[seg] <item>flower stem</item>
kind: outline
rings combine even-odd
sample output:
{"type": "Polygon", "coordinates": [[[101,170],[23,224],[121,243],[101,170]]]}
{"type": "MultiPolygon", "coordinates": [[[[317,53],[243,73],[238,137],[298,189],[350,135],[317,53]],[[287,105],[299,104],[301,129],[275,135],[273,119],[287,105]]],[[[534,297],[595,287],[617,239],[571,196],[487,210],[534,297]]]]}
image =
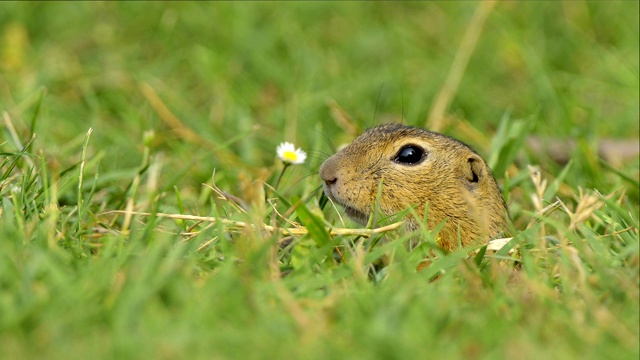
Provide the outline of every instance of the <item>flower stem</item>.
{"type": "Polygon", "coordinates": [[[287,168],[289,167],[290,163],[284,162],[283,161],[284,166],[275,184],[274,189],[277,190],[279,184],[287,168]]]}

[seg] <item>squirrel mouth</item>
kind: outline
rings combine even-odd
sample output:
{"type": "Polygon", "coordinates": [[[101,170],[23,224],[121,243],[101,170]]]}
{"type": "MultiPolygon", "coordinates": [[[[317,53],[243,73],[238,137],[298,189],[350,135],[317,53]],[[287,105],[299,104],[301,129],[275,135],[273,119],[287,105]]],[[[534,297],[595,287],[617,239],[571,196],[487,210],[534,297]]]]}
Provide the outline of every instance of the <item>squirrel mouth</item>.
{"type": "Polygon", "coordinates": [[[332,192],[330,187],[325,184],[324,189],[325,194],[330,200],[339,204],[344,207],[346,214],[353,220],[363,225],[367,224],[369,217],[369,215],[357,209],[346,204],[340,200],[336,198],[332,192]]]}
{"type": "Polygon", "coordinates": [[[345,208],[345,212],[350,218],[359,223],[363,225],[367,224],[369,216],[366,214],[352,207],[343,204],[344,208],[345,208]]]}

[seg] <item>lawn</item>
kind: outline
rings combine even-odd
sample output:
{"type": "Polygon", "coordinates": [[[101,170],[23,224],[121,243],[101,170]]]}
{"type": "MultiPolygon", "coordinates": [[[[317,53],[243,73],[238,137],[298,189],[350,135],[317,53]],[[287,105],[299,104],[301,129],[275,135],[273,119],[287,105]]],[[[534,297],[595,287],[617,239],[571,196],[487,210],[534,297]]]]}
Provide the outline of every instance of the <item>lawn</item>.
{"type": "Polygon", "coordinates": [[[219,3],[13,2],[0,5],[0,359],[208,358],[393,359],[457,358],[472,359],[638,359],[640,355],[640,264],[638,226],[640,199],[639,6],[637,1],[523,2],[265,2],[219,3]],[[513,240],[496,253],[476,247],[443,254],[435,245],[434,232],[420,231],[421,245],[409,252],[405,244],[412,235],[399,230],[372,232],[346,219],[341,209],[324,203],[318,169],[325,159],[368,127],[385,122],[401,122],[438,131],[468,143],[490,163],[510,208],[513,240]],[[283,168],[275,149],[283,141],[292,142],[309,154],[306,163],[283,168]],[[423,271],[415,269],[427,257],[431,263],[423,271]],[[632,153],[625,157],[616,144],[632,153]]]}

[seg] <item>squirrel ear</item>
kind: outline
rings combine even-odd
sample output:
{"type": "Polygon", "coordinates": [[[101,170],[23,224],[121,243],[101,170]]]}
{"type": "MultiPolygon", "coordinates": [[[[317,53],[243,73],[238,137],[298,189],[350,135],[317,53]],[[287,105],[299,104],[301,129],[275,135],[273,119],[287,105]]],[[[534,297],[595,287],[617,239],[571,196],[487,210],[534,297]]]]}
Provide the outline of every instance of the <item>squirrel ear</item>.
{"type": "Polygon", "coordinates": [[[467,162],[464,167],[464,174],[467,181],[471,183],[478,183],[483,175],[483,168],[482,164],[483,160],[476,154],[472,154],[467,158],[467,162]]]}

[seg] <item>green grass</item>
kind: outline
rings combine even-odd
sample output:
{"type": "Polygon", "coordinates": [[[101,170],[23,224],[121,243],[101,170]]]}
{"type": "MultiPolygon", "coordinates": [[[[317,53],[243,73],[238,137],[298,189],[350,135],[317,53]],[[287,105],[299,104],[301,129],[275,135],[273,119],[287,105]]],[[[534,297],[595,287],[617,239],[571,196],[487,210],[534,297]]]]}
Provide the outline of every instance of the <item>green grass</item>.
{"type": "Polygon", "coordinates": [[[194,358],[554,358],[635,359],[639,358],[639,160],[602,162],[596,151],[602,138],[639,139],[638,2],[501,2],[491,11],[449,106],[443,132],[471,144],[492,164],[509,204],[516,238],[499,253],[470,257],[465,250],[440,256],[420,273],[415,267],[434,252],[430,233],[416,250],[407,253],[404,243],[409,235],[393,231],[367,239],[351,235],[329,237],[323,225],[358,228],[329,206],[320,207],[318,167],[334,148],[350,141],[354,134],[332,114],[338,105],[357,132],[379,122],[401,121],[425,127],[431,105],[442,87],[478,3],[3,3],[0,7],[0,111],[5,111],[0,129],[0,357],[9,359],[194,358]],[[228,223],[133,215],[131,211],[205,216],[252,224],[291,228],[290,222],[303,223],[311,234],[292,237],[228,223]],[[578,139],[569,165],[560,165],[524,146],[526,136],[553,140],[578,139]],[[272,189],[283,167],[274,157],[277,144],[290,140],[310,153],[306,164],[289,167],[277,189],[272,189]],[[246,213],[234,201],[220,199],[212,185],[247,202],[246,213]],[[371,274],[370,270],[384,256],[386,265],[371,274]],[[529,164],[541,170],[536,182],[529,164]]]}

